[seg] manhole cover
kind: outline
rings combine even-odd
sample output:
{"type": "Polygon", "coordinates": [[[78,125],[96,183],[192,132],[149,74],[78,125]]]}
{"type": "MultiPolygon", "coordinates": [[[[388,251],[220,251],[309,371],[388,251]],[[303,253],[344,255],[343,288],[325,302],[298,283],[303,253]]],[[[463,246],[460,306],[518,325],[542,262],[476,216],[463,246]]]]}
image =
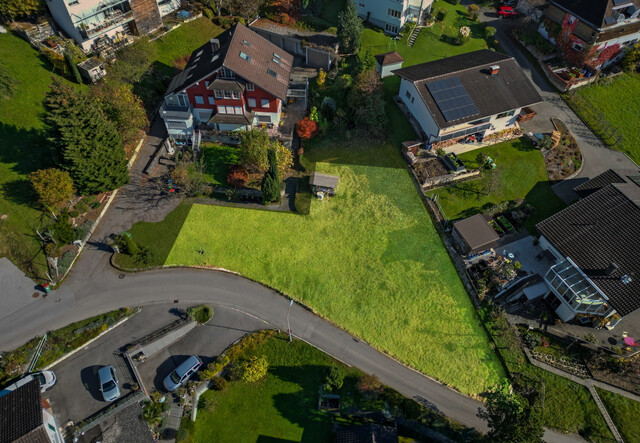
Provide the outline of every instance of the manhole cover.
{"type": "Polygon", "coordinates": [[[118,278],[120,279],[124,279],[125,278],[125,274],[119,274],[118,278]]]}
{"type": "Polygon", "coordinates": [[[34,298],[38,298],[40,295],[40,293],[36,292],[34,292],[32,296],[34,298]]]}

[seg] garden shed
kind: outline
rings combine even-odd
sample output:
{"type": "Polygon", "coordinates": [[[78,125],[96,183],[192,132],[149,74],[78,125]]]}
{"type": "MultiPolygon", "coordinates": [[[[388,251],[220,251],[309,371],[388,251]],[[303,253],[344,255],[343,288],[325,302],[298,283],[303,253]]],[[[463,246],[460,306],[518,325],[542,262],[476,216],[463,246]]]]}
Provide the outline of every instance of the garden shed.
{"type": "Polygon", "coordinates": [[[77,66],[83,78],[93,83],[99,80],[106,75],[103,62],[96,58],[92,57],[78,64],[77,66]]]}
{"type": "Polygon", "coordinates": [[[500,236],[492,229],[487,220],[483,214],[478,214],[454,223],[452,234],[454,238],[460,245],[465,254],[471,254],[483,251],[496,246],[500,236]]]}
{"type": "Polygon", "coordinates": [[[397,51],[393,51],[385,53],[374,55],[376,62],[376,69],[381,78],[385,78],[393,75],[392,70],[403,68],[402,67],[404,60],[397,51]]]}
{"type": "Polygon", "coordinates": [[[310,184],[312,188],[312,192],[319,197],[325,194],[334,195],[339,179],[339,177],[321,173],[313,172],[310,178],[310,184]]]}

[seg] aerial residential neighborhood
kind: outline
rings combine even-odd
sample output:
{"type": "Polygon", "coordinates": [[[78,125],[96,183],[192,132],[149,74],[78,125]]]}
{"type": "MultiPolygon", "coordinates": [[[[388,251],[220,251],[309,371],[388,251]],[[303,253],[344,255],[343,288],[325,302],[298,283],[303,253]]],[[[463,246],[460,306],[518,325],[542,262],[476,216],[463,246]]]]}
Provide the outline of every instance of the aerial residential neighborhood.
{"type": "Polygon", "coordinates": [[[640,3],[632,0],[113,0],[0,0],[0,442],[317,442],[640,442],[640,139],[636,115],[640,114],[640,3]]]}

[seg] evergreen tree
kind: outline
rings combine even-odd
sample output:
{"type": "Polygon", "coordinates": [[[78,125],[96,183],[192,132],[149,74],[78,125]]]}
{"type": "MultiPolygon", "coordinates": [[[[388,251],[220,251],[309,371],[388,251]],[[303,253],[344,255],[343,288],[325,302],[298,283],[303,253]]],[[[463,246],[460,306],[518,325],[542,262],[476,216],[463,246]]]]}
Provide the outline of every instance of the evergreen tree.
{"type": "Polygon", "coordinates": [[[127,162],[121,138],[99,107],[86,95],[63,85],[55,79],[45,100],[45,104],[48,112],[46,118],[50,139],[58,165],[69,172],[78,191],[84,195],[88,195],[113,190],[128,182],[127,162]]]}
{"type": "Polygon", "coordinates": [[[76,83],[81,84],[83,83],[80,73],[76,64],[73,60],[70,54],[70,53],[65,51],[64,54],[65,61],[66,61],[68,65],[76,83]]]}
{"type": "Polygon", "coordinates": [[[272,149],[268,150],[269,169],[265,174],[262,181],[263,202],[266,204],[275,201],[279,200],[280,195],[280,175],[278,169],[276,152],[272,149]]]}
{"type": "Polygon", "coordinates": [[[352,53],[356,51],[360,48],[361,42],[360,37],[363,30],[363,24],[361,20],[358,16],[355,4],[352,0],[348,0],[344,10],[339,14],[338,19],[337,35],[339,42],[341,53],[352,53]]]}

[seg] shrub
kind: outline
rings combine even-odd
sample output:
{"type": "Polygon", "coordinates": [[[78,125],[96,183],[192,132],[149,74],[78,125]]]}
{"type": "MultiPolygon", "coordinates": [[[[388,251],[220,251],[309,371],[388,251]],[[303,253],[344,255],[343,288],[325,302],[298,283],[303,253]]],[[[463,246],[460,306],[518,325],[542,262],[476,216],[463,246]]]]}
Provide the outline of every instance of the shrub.
{"type": "Polygon", "coordinates": [[[329,368],[324,387],[325,390],[330,391],[336,390],[340,389],[343,385],[344,380],[345,376],[345,372],[343,368],[335,366],[329,368]]]}
{"type": "Polygon", "coordinates": [[[227,388],[227,380],[221,377],[213,377],[211,380],[211,389],[218,391],[225,391],[227,388]]]}
{"type": "Polygon", "coordinates": [[[541,339],[539,335],[535,333],[531,332],[528,332],[524,334],[523,339],[524,342],[528,348],[533,349],[541,344],[541,339]]]}
{"type": "Polygon", "coordinates": [[[72,218],[74,218],[78,217],[80,213],[79,212],[77,209],[73,209],[73,210],[69,212],[69,216],[72,218]]]}
{"type": "Polygon", "coordinates": [[[248,360],[242,363],[242,380],[246,382],[253,383],[258,381],[264,377],[267,373],[268,369],[268,363],[265,357],[259,357],[253,356],[248,360]]]}
{"type": "Polygon", "coordinates": [[[495,27],[487,26],[484,31],[485,38],[489,39],[495,35],[497,31],[495,27]]]}
{"type": "MultiPolygon", "coordinates": [[[[187,440],[189,437],[189,431],[184,427],[180,427],[177,432],[176,435],[176,442],[181,442],[187,440]]],[[[210,10],[205,9],[205,12],[210,10]]]]}
{"type": "Polygon", "coordinates": [[[598,343],[598,340],[596,336],[592,333],[587,333],[584,338],[585,341],[589,343],[596,344],[598,343]]]}
{"type": "Polygon", "coordinates": [[[364,374],[357,380],[356,387],[365,399],[370,400],[376,400],[382,391],[382,384],[375,375],[364,374]]]}
{"type": "Polygon", "coordinates": [[[326,82],[327,74],[323,69],[320,69],[318,73],[318,75],[316,79],[316,83],[319,87],[324,88],[325,82],[326,82]]]}
{"type": "Polygon", "coordinates": [[[243,188],[249,180],[249,174],[247,170],[243,166],[239,165],[229,165],[228,172],[226,178],[227,183],[232,186],[236,188],[243,188]]]}
{"type": "Polygon", "coordinates": [[[68,222],[69,212],[63,211],[50,228],[50,230],[56,242],[60,245],[64,245],[72,242],[75,238],[75,234],[73,226],[68,222]]]}
{"type": "Polygon", "coordinates": [[[444,21],[448,13],[448,10],[444,9],[440,9],[442,10],[438,10],[436,14],[436,20],[441,22],[444,21]]]}
{"type": "Polygon", "coordinates": [[[144,405],[142,411],[142,419],[152,426],[161,422],[162,420],[163,405],[152,401],[147,401],[144,405]]]}
{"type": "Polygon", "coordinates": [[[312,120],[308,117],[304,117],[303,119],[297,122],[296,126],[296,130],[299,137],[306,140],[311,138],[317,134],[318,130],[318,124],[312,120]]]}
{"type": "Polygon", "coordinates": [[[480,9],[476,4],[472,4],[467,7],[468,15],[468,17],[473,20],[477,20],[480,10],[480,9]]]}
{"type": "Polygon", "coordinates": [[[208,322],[214,315],[214,311],[212,307],[208,305],[200,305],[198,306],[192,306],[187,309],[187,313],[191,319],[195,321],[199,324],[204,324],[208,322]]]}
{"type": "Polygon", "coordinates": [[[209,412],[214,412],[215,409],[217,405],[217,402],[215,398],[211,395],[205,395],[200,398],[198,406],[201,409],[203,409],[209,412]]]}
{"type": "Polygon", "coordinates": [[[238,381],[242,379],[244,368],[242,364],[238,362],[232,362],[228,367],[225,377],[228,381],[238,381]]]}
{"type": "Polygon", "coordinates": [[[204,8],[203,11],[203,15],[207,18],[211,20],[212,18],[213,20],[214,15],[213,11],[209,8],[204,8]]]}
{"type": "Polygon", "coordinates": [[[46,243],[44,248],[45,254],[46,256],[51,257],[58,257],[60,253],[60,248],[54,243],[46,243]]]}

